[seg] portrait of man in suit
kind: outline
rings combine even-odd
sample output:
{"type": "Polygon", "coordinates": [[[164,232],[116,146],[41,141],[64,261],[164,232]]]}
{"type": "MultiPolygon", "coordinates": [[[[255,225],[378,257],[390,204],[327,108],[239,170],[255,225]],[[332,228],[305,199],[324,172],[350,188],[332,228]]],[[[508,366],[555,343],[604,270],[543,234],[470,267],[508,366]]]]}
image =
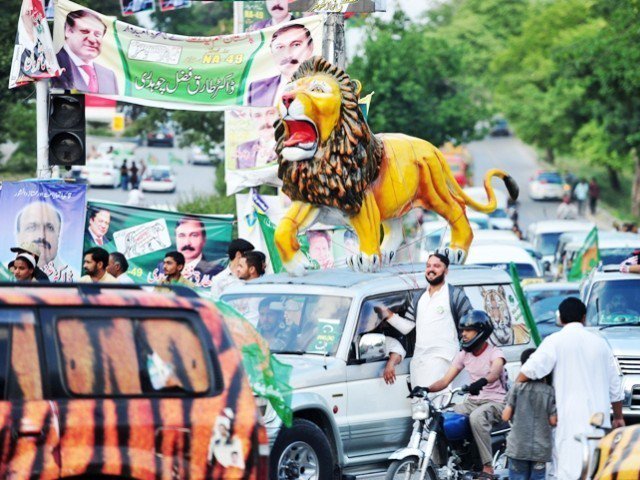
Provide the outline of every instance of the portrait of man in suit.
{"type": "Polygon", "coordinates": [[[236,152],[236,168],[243,169],[264,166],[277,161],[277,155],[275,151],[275,139],[274,124],[278,117],[278,111],[276,107],[271,107],[267,108],[259,108],[251,109],[251,119],[258,131],[258,138],[243,143],[238,146],[236,152]]]}
{"type": "Polygon", "coordinates": [[[185,256],[185,266],[183,270],[183,276],[198,284],[202,281],[204,276],[209,276],[209,278],[221,271],[222,267],[219,261],[208,261],[203,254],[203,250],[206,244],[206,232],[205,227],[202,221],[196,218],[188,217],[183,217],[177,222],[175,230],[176,249],[185,256]]]}
{"type": "Polygon", "coordinates": [[[118,94],[118,89],[115,73],[111,70],[94,61],[102,52],[102,44],[107,28],[99,16],[88,10],[76,10],[67,15],[64,29],[65,41],[63,46],[56,54],[59,66],[65,70],[60,77],[52,79],[52,87],[68,90],[75,89],[86,93],[118,94]]]}
{"type": "MultiPolygon", "coordinates": [[[[103,209],[90,208],[89,212],[88,231],[88,236],[91,240],[91,244],[88,248],[95,246],[102,246],[110,241],[107,235],[110,226],[111,216],[110,211],[103,209]]],[[[88,237],[85,234],[85,239],[88,237]]]]}
{"type": "Polygon", "coordinates": [[[265,5],[269,15],[269,18],[255,22],[248,29],[248,31],[255,31],[290,21],[294,19],[293,15],[289,11],[289,0],[266,0],[265,5]]]}
{"type": "Polygon", "coordinates": [[[248,106],[274,106],[279,93],[281,93],[285,85],[289,82],[301,63],[313,56],[313,39],[310,32],[303,24],[288,24],[276,31],[271,38],[270,49],[275,64],[281,73],[273,77],[254,81],[249,85],[248,106]]]}

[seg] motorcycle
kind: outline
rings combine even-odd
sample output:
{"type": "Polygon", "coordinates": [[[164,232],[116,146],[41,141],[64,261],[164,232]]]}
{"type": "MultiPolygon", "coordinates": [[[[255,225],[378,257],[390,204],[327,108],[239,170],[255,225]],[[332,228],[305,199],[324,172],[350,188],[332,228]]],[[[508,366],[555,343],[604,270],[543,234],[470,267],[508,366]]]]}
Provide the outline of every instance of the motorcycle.
{"type": "MultiPolygon", "coordinates": [[[[482,464],[471,430],[468,416],[445,410],[453,405],[452,399],[457,395],[468,393],[465,387],[457,388],[449,392],[445,392],[430,399],[425,388],[415,386],[408,398],[419,399],[413,406],[412,416],[414,423],[412,434],[407,447],[398,450],[390,456],[391,463],[387,470],[385,480],[471,480],[477,478],[492,478],[486,474],[481,474],[482,464]],[[444,463],[438,466],[433,460],[434,457],[444,463]]],[[[506,448],[506,437],[511,427],[505,423],[493,429],[491,436],[494,455],[492,463],[495,472],[493,478],[498,479],[508,479],[506,448]]]]}

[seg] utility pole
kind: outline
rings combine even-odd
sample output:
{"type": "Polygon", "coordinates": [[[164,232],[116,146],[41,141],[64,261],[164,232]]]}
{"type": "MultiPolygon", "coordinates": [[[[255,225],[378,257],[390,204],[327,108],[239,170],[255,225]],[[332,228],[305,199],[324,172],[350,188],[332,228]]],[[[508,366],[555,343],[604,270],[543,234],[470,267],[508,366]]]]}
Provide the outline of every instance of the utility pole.
{"type": "Polygon", "coordinates": [[[49,166],[48,153],[48,108],[49,86],[48,80],[41,80],[36,82],[36,118],[37,116],[36,127],[37,153],[36,158],[37,162],[36,177],[39,179],[49,179],[52,175],[51,167],[49,166]]]}
{"type": "Polygon", "coordinates": [[[323,57],[335,65],[343,69],[345,68],[346,64],[344,17],[343,13],[328,13],[325,20],[324,29],[323,57]]]}

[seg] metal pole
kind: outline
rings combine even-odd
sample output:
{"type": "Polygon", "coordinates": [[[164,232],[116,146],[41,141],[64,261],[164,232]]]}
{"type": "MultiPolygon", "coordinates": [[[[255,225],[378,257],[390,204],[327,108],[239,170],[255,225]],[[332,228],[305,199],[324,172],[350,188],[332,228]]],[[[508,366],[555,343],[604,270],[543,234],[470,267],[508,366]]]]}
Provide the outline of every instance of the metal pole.
{"type": "Polygon", "coordinates": [[[49,85],[48,80],[36,81],[36,114],[37,120],[36,124],[37,142],[37,162],[36,177],[39,179],[50,179],[52,174],[48,161],[48,107],[49,85]]]}
{"type": "Polygon", "coordinates": [[[325,20],[324,29],[323,57],[340,68],[344,69],[346,64],[345,43],[344,18],[343,13],[328,13],[325,20]]]}

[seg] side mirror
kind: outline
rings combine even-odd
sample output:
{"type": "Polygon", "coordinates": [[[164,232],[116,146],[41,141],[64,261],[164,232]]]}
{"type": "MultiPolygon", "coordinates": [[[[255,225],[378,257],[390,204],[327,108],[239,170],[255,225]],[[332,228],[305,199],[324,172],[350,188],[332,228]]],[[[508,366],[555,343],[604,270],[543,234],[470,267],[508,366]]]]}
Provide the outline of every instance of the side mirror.
{"type": "Polygon", "coordinates": [[[385,353],[385,337],[383,334],[375,333],[369,333],[362,336],[360,339],[358,347],[359,355],[360,360],[364,362],[370,362],[384,360],[386,356],[385,353]]]}

